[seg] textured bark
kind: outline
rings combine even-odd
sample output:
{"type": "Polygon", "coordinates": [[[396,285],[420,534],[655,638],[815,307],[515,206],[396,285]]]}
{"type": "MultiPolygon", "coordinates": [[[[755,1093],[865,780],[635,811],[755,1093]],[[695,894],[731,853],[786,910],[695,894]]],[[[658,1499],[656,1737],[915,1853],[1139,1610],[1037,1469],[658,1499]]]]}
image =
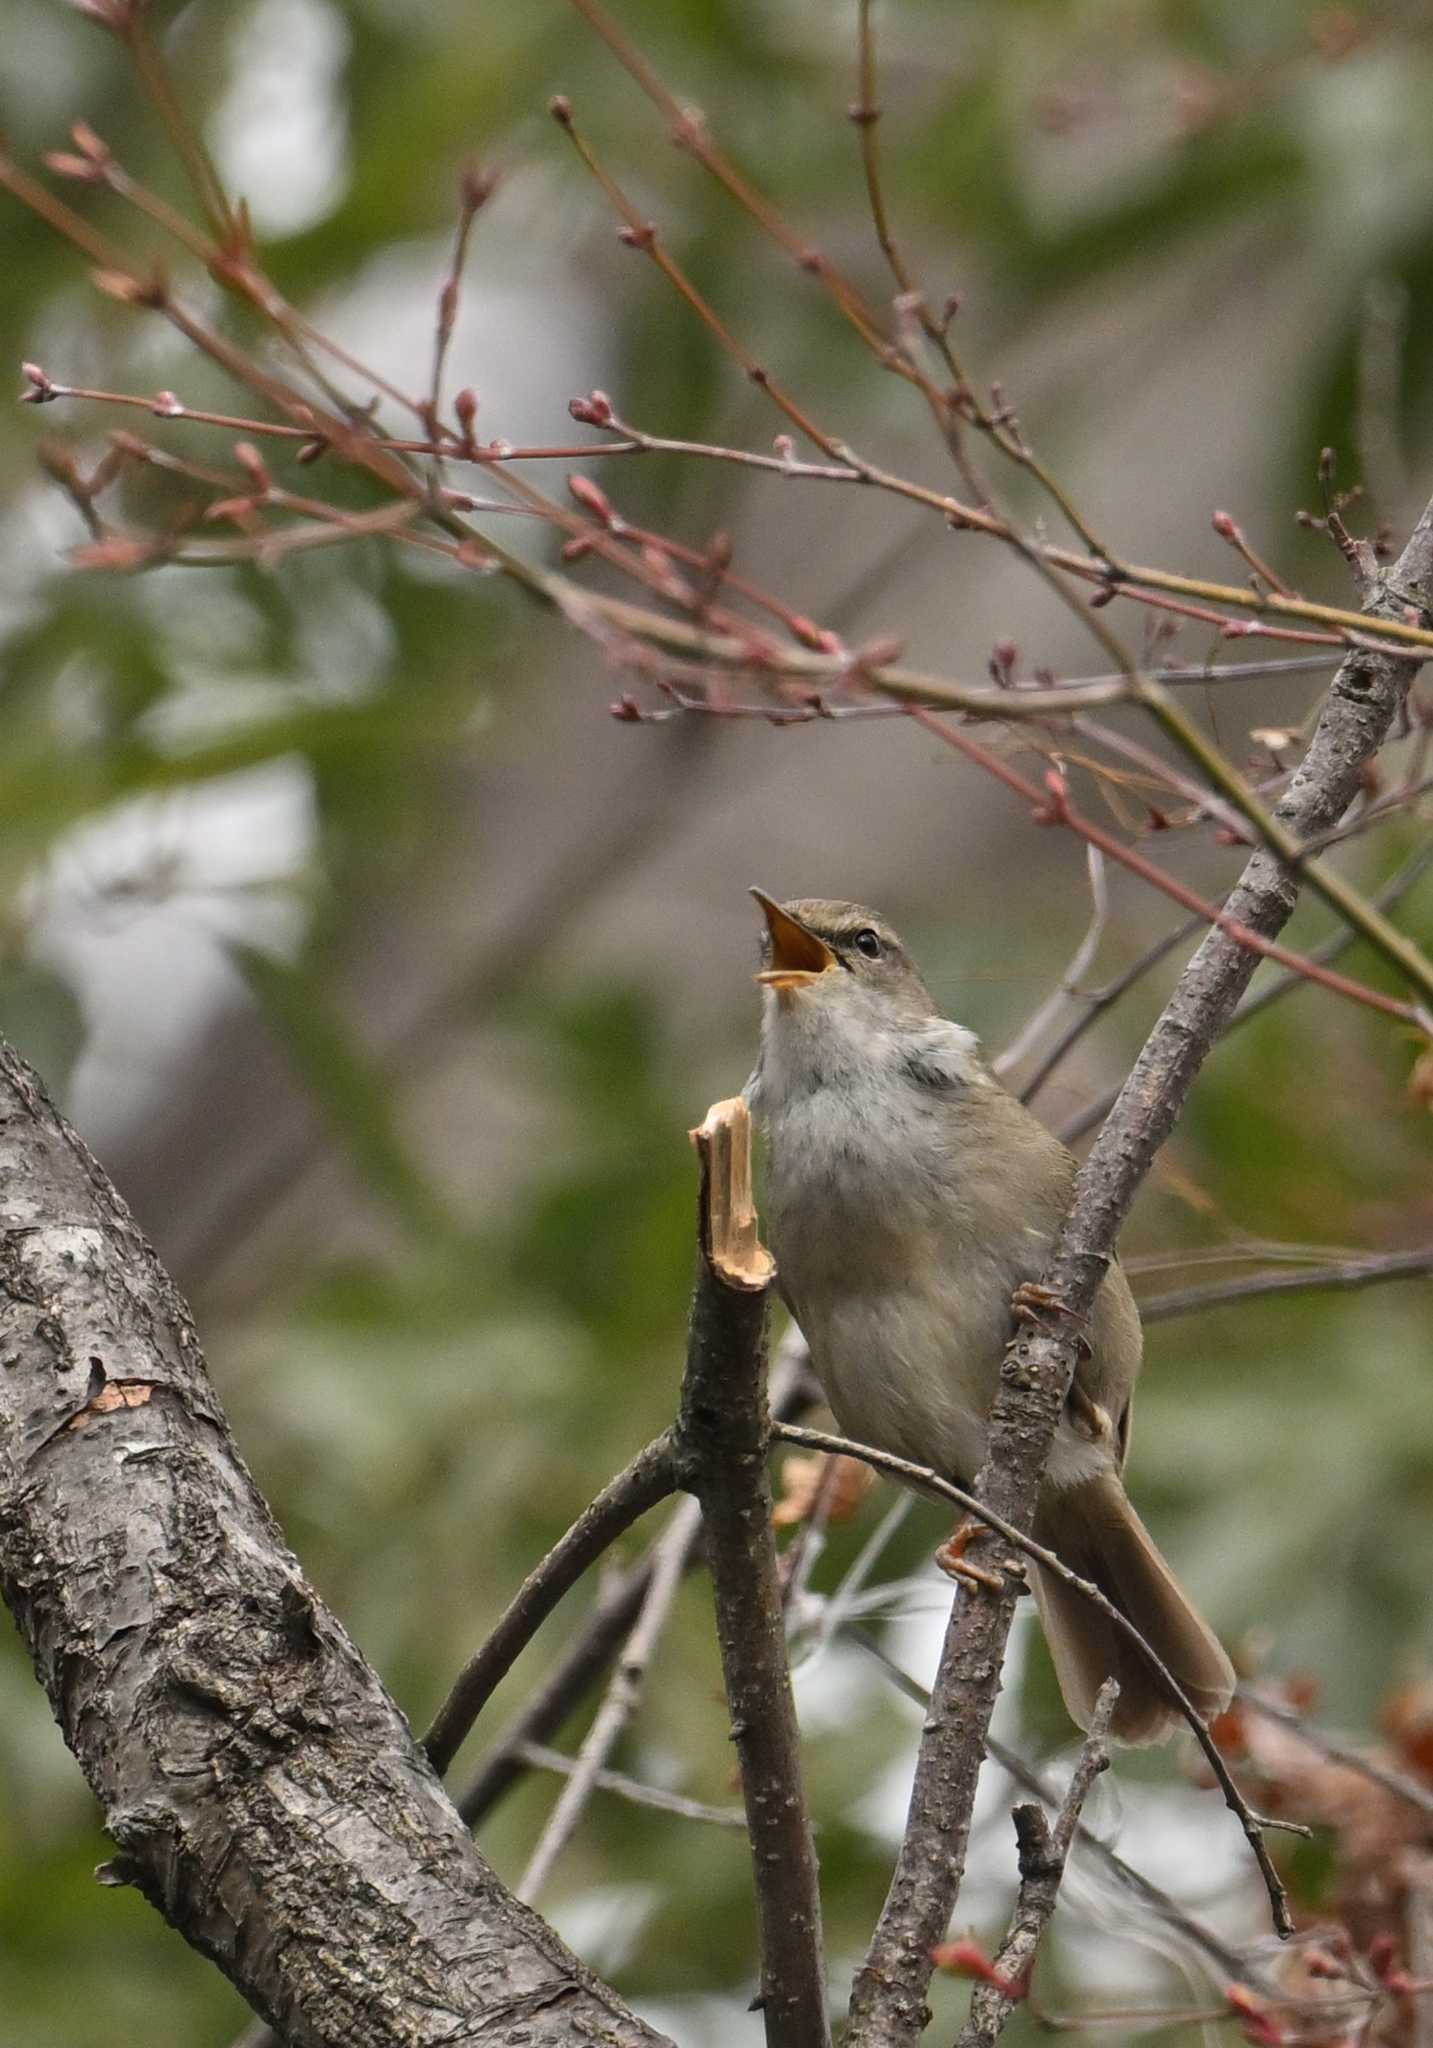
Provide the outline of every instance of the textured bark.
{"type": "MultiPolygon", "coordinates": [[[[1077,1178],[1073,1203],[1041,1281],[1054,1305],[1034,1328],[1023,1322],[1002,1364],[1000,1389],[992,1411],[987,1457],[973,1489],[980,1499],[1021,1529],[1028,1529],[1056,1425],[1077,1360],[1081,1326],[1114,1251],[1119,1229],[1156,1152],[1175,1125],[1201,1063],[1229,1021],[1261,958],[1218,928],[1211,929],[1180,977],[1077,1178]]],[[[908,1823],[892,1884],[868,1953],[853,1986],[848,2048],[894,2048],[917,2038],[929,2020],[930,1951],[943,1935],[963,1875],[972,1809],[1017,1593],[1009,1582],[1000,1594],[957,1595],[918,1756],[908,1823]]],[[[1363,765],[1378,753],[1420,663],[1357,649],[1346,656],[1333,680],[1307,753],[1275,810],[1282,823],[1307,842],[1336,824],[1357,794],[1363,765]]],[[[1281,931],[1298,900],[1298,874],[1261,849],[1252,855],[1225,906],[1231,918],[1269,938],[1281,931]]],[[[1397,564],[1366,607],[1370,616],[1400,620],[1411,605],[1426,622],[1433,593],[1433,504],[1422,516],[1397,564]]]]}
{"type": "Polygon", "coordinates": [[[749,1114],[737,1098],[714,1107],[696,1138],[702,1158],[701,1240],[675,1449],[681,1481],[700,1501],[732,1740],[738,1757],[756,1887],[761,1951],[761,2004],[768,2048],[827,2048],[829,2034],[817,1862],[803,1788],[799,1743],[773,1534],[766,1368],[766,1294],[775,1269],[757,1241],[749,1173],[749,1114]]]}
{"type": "Polygon", "coordinates": [[[661,2041],[566,1950],[542,1920],[512,1899],[483,1860],[379,1680],[309,1586],[238,1455],[209,1381],[188,1312],[108,1180],[15,1054],[0,1046],[0,1580],[62,1729],[97,1797],[119,1851],[105,1875],[135,1885],[296,2048],[427,2048],[427,2043],[656,2044],[661,2041]]]}

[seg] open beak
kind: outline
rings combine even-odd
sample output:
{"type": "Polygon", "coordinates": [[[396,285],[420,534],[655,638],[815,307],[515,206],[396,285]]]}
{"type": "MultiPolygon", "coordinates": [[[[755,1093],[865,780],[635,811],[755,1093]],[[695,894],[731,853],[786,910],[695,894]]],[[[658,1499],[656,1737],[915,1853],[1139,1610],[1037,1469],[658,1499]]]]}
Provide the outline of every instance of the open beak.
{"type": "Polygon", "coordinates": [[[772,966],[753,977],[760,984],[783,992],[809,985],[828,969],[836,965],[836,955],[822,940],[761,889],[754,887],[750,890],[766,917],[772,944],[772,966]]]}

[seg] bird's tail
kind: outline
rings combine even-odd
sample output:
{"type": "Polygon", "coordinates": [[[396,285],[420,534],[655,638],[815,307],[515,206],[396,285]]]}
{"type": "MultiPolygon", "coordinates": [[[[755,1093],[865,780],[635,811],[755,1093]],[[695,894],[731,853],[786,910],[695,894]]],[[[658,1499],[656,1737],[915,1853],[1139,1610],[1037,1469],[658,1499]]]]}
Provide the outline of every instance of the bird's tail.
{"type": "MultiPolygon", "coordinates": [[[[1074,1571],[1095,1584],[1144,1636],[1206,1721],[1227,1708],[1235,1683],[1234,1669],[1217,1639],[1192,1607],[1134,1510],[1118,1476],[1109,1474],[1074,1487],[1045,1493],[1032,1533],[1074,1571]]],[[[1183,1717],[1130,1639],[1076,1590],[1037,1566],[1034,1573],[1038,1606],[1066,1706],[1078,1725],[1087,1726],[1101,1684],[1112,1675],[1121,1687],[1110,1733],[1125,1744],[1146,1744],[1164,1739],[1183,1717]]]]}

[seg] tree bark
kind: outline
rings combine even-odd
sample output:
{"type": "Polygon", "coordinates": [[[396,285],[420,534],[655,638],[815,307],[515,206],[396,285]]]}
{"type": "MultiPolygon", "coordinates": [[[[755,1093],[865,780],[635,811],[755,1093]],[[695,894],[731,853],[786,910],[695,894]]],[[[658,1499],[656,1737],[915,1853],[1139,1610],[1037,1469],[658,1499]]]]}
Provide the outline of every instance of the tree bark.
{"type": "MultiPolygon", "coordinates": [[[[1002,1362],[1000,1388],[991,1412],[987,1456],[972,1488],[978,1498],[1020,1529],[1028,1529],[1058,1419],[1076,1364],[1082,1324],[1113,1255],[1120,1227],[1153,1158],[1177,1121],[1202,1062],[1231,1019],[1261,957],[1216,926],[1207,935],[1183,971],[1077,1177],[1074,1198],[1040,1282],[1051,1304],[1033,1329],[1023,1323],[1002,1362]]],[[[907,1826],[884,1909],[852,1989],[849,2048],[905,2048],[927,2025],[931,1949],[942,1937],[962,1880],[977,1783],[1015,1605],[1015,1589],[1009,1582],[1001,1593],[955,1599],[919,1752],[907,1826]]],[[[1421,661],[1356,647],[1344,658],[1332,682],[1307,752],[1274,811],[1281,824],[1307,842],[1336,825],[1358,792],[1364,765],[1375,757],[1405,699],[1421,661]]],[[[1230,918],[1268,939],[1283,929],[1299,898],[1299,873],[1262,848],[1254,851],[1224,906],[1230,918]]],[[[1370,617],[1402,620],[1410,607],[1425,623],[1433,606],[1433,507],[1431,503],[1365,608],[1370,617]]]]}
{"type": "Polygon", "coordinates": [[[135,1885],[295,2048],[423,2048],[440,2043],[607,2044],[607,2048],[656,2048],[662,2041],[503,1888],[478,1851],[378,1678],[308,1584],[239,1456],[205,1369],[189,1312],[111,1184],[18,1056],[0,1045],[0,1582],[64,1734],[97,1797],[119,1852],[101,1875],[135,1885]]]}

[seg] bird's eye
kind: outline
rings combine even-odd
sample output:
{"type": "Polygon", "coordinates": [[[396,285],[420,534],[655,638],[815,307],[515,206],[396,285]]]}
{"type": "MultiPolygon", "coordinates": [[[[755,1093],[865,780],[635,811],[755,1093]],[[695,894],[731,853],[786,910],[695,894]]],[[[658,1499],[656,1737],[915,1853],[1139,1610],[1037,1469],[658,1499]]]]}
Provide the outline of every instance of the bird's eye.
{"type": "Polygon", "coordinates": [[[880,937],[874,929],[868,927],[856,932],[853,942],[857,950],[868,959],[877,960],[883,956],[884,948],[880,937]]]}

